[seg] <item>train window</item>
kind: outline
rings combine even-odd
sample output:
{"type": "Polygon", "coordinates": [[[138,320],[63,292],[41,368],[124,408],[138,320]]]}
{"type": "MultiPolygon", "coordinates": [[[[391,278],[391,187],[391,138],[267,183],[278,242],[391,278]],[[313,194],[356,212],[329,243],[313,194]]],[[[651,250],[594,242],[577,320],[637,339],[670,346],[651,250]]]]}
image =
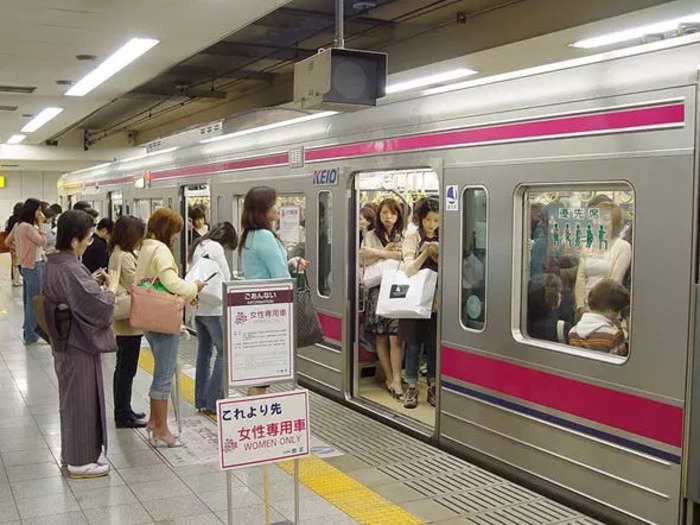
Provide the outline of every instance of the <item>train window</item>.
{"type": "Polygon", "coordinates": [[[488,241],[487,230],[487,193],[485,188],[481,187],[465,188],[462,197],[463,202],[462,227],[461,299],[460,303],[462,324],[465,328],[480,331],[484,329],[486,308],[486,277],[488,241]]]}
{"type": "Polygon", "coordinates": [[[318,255],[317,268],[318,282],[317,280],[318,291],[321,296],[329,297],[332,289],[332,214],[333,210],[332,193],[329,191],[322,191],[319,193],[318,210],[318,255]]]}
{"type": "Polygon", "coordinates": [[[555,349],[622,363],[629,354],[631,272],[633,255],[634,191],[626,185],[532,188],[524,189],[523,270],[521,330],[530,338],[549,342],[545,346],[555,349]]]}
{"type": "Polygon", "coordinates": [[[150,199],[135,199],[133,204],[134,208],[133,215],[147,222],[150,216],[151,212],[151,203],[150,199]]]}

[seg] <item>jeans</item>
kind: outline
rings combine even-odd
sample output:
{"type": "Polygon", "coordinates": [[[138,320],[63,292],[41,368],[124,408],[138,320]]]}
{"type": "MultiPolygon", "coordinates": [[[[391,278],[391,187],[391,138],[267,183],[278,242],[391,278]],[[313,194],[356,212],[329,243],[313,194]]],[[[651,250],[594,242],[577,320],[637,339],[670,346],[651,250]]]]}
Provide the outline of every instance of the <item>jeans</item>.
{"type": "Polygon", "coordinates": [[[173,375],[176,369],[179,340],[179,334],[167,334],[149,331],[145,331],[144,335],[148,341],[153,354],[155,363],[154,366],[153,378],[149,394],[152,399],[161,400],[167,400],[171,391],[173,375]]]}
{"type": "Polygon", "coordinates": [[[216,400],[223,397],[223,354],[224,350],[223,343],[222,316],[196,316],[195,321],[196,325],[198,342],[195,387],[195,407],[206,409],[216,413],[216,400]],[[213,347],[216,347],[216,354],[214,366],[210,374],[210,365],[213,347]]]}
{"type": "MultiPolygon", "coordinates": [[[[419,360],[421,344],[417,343],[407,343],[405,355],[405,371],[407,383],[417,383],[418,376],[419,360]]],[[[427,364],[427,377],[430,382],[435,382],[435,376],[436,350],[435,340],[431,338],[423,342],[422,345],[425,352],[427,364]]]]}
{"type": "Polygon", "coordinates": [[[23,329],[23,335],[25,343],[32,343],[38,341],[38,337],[36,330],[38,325],[33,307],[32,299],[37,295],[41,294],[45,264],[42,260],[35,263],[34,269],[21,268],[21,272],[23,279],[24,322],[23,329]]]}
{"type": "Polygon", "coordinates": [[[113,379],[114,405],[114,417],[116,421],[127,421],[131,419],[132,410],[131,405],[131,400],[133,379],[137,371],[142,335],[134,335],[132,336],[116,336],[117,347],[116,364],[113,379]]]}

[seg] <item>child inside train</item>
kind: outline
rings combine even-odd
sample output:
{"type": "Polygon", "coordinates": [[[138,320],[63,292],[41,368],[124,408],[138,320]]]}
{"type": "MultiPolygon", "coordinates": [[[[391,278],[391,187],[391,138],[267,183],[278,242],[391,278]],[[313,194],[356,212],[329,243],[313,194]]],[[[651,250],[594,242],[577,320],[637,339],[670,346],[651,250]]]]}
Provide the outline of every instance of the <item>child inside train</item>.
{"type": "Polygon", "coordinates": [[[630,295],[627,289],[613,279],[607,278],[599,281],[591,290],[588,297],[588,311],[583,314],[579,322],[569,331],[569,345],[625,356],[629,353],[625,334],[620,325],[622,312],[626,310],[630,303],[630,295]]]}

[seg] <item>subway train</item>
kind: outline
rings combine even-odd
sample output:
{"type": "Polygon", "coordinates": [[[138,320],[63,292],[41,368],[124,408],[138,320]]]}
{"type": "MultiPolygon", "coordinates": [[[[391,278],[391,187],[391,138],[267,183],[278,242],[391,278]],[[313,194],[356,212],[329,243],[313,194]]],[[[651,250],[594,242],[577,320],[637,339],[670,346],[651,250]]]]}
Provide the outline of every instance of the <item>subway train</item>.
{"type": "MultiPolygon", "coordinates": [[[[323,344],[297,349],[296,366],[300,383],[580,508],[611,523],[687,523],[700,496],[700,384],[700,365],[696,363],[698,195],[698,67],[700,63],[700,35],[690,35],[581,60],[437,93],[392,98],[359,113],[327,115],[297,123],[205,139],[192,145],[65,174],[58,184],[64,205],[87,199],[106,216],[124,213],[146,217],[156,208],[167,205],[186,216],[195,204],[205,209],[210,223],[227,220],[239,226],[243,197],[250,188],[267,183],[280,193],[281,217],[276,229],[289,254],[310,259],[309,278],[325,337],[323,344]],[[426,403],[421,390],[418,407],[411,411],[382,391],[372,337],[363,330],[367,295],[361,280],[359,219],[362,206],[391,196],[401,203],[408,223],[415,201],[426,195],[440,200],[439,311],[437,342],[438,395],[435,409],[426,403]],[[630,293],[630,307],[621,322],[626,340],[624,353],[607,353],[568,344],[564,323],[576,324],[592,277],[590,269],[616,246],[623,246],[627,257],[616,278],[630,293]],[[544,315],[529,300],[543,274],[557,282],[555,300],[544,315]],[[546,337],[534,328],[540,315],[555,316],[556,336],[546,337]]],[[[429,481],[451,480],[427,459],[410,467],[429,481]]],[[[176,249],[184,267],[189,238],[185,234],[176,249]]],[[[482,497],[509,498],[496,493],[482,497]]]]}

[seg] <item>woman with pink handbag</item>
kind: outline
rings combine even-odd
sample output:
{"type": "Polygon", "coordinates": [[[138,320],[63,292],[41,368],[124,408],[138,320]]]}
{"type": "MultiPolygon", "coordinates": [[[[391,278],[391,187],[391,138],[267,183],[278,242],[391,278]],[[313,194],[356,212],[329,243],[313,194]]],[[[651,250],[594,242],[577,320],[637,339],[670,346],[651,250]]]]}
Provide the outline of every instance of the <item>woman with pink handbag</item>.
{"type": "MultiPolygon", "coordinates": [[[[179,332],[175,333],[163,324],[166,331],[161,332],[154,329],[159,323],[169,321],[163,311],[147,311],[137,308],[137,298],[134,292],[140,290],[135,286],[132,290],[132,300],[130,322],[136,328],[144,328],[144,334],[150,345],[155,360],[152,385],[149,392],[151,413],[147,426],[150,441],[153,446],[181,447],[183,443],[169,431],[167,423],[167,406],[172,384],[172,377],[176,367],[179,341],[179,332]]],[[[190,283],[179,277],[176,263],[171,248],[174,242],[183,229],[184,221],[177,213],[168,208],[162,208],[155,211],[148,220],[147,234],[138,257],[136,272],[136,282],[148,281],[152,288],[163,288],[171,294],[187,300],[192,300],[205,285],[201,280],[190,283]]],[[[156,291],[151,293],[155,300],[164,293],[156,291]]],[[[184,305],[182,299],[179,304],[184,305]]]]}

